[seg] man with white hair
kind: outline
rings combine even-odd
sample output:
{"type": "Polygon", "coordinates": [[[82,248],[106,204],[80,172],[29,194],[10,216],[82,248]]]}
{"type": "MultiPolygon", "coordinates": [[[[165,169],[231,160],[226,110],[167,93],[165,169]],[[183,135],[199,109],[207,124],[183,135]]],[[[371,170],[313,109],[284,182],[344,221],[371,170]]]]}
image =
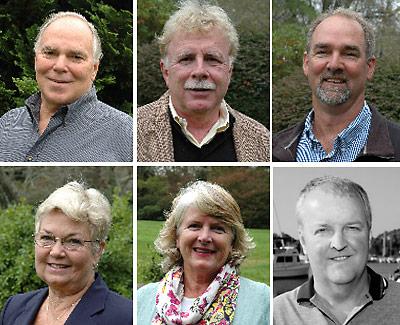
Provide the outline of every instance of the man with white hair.
{"type": "Polygon", "coordinates": [[[162,34],[158,39],[161,55],[160,67],[166,84],[169,90],[158,100],[138,109],[138,161],[269,161],[269,132],[263,125],[231,108],[224,100],[229,84],[239,45],[238,35],[228,16],[222,8],[210,5],[203,1],[185,1],[177,12],[173,14],[166,23],[162,34]]]}
{"type": "Polygon", "coordinates": [[[81,15],[74,12],[59,12],[49,16],[40,29],[34,46],[36,78],[40,92],[29,97],[23,107],[11,110],[0,118],[0,161],[70,161],[85,162],[108,161],[132,161],[133,130],[133,122],[130,116],[103,103],[97,99],[94,82],[102,55],[100,38],[94,26],[81,15]]]}

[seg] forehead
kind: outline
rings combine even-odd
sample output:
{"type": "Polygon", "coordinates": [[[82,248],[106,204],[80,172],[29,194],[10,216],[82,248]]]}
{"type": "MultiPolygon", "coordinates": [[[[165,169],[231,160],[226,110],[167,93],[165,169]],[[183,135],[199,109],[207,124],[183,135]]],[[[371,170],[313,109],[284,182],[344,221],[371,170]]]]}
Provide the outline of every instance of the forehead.
{"type": "Polygon", "coordinates": [[[361,47],[365,47],[365,43],[364,32],[361,25],[356,21],[352,19],[342,16],[338,15],[334,15],[329,17],[324,20],[317,26],[312,35],[311,42],[311,48],[316,44],[340,45],[341,44],[361,47]]]}
{"type": "Polygon", "coordinates": [[[88,235],[90,234],[89,226],[85,223],[74,220],[67,216],[62,212],[57,210],[53,210],[41,218],[39,231],[43,231],[44,230],[52,233],[57,236],[66,236],[71,234],[75,234],[88,235]]]}
{"type": "Polygon", "coordinates": [[[205,32],[198,31],[194,32],[177,31],[173,36],[168,46],[167,51],[168,54],[175,54],[184,51],[215,51],[219,52],[224,55],[228,56],[230,51],[230,44],[228,39],[220,29],[215,27],[205,32]]]}
{"type": "Polygon", "coordinates": [[[67,16],[58,19],[52,22],[43,32],[40,45],[45,45],[60,42],[67,44],[74,44],[80,47],[91,47],[93,39],[92,33],[87,23],[77,17],[73,17],[67,16]]]}
{"type": "Polygon", "coordinates": [[[302,223],[305,225],[309,224],[310,225],[322,223],[327,224],[345,224],[355,222],[360,222],[362,223],[367,222],[364,209],[360,201],[356,198],[352,196],[346,196],[326,191],[320,189],[316,189],[307,194],[302,205],[302,223]]]}

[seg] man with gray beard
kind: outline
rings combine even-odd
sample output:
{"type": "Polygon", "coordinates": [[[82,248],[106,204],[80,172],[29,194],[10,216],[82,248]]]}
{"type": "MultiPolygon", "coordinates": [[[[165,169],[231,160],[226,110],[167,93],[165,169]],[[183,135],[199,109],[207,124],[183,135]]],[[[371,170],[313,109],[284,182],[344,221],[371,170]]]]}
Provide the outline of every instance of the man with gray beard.
{"type": "Polygon", "coordinates": [[[372,161],[400,161],[400,127],[387,120],[370,104],[365,101],[365,90],[367,80],[372,80],[376,64],[376,59],[374,55],[375,40],[373,28],[360,14],[348,9],[339,8],[334,11],[325,13],[320,16],[312,23],[307,36],[307,45],[303,60],[303,71],[309,82],[312,93],[312,109],[304,121],[278,133],[273,138],[273,161],[324,162],[372,161]]]}
{"type": "Polygon", "coordinates": [[[189,0],[182,3],[180,8],[169,18],[164,27],[162,35],[158,39],[161,55],[160,67],[168,90],[159,100],[138,108],[137,145],[137,153],[138,161],[250,161],[269,161],[269,131],[260,123],[231,108],[224,100],[229,85],[235,59],[239,48],[238,35],[228,16],[222,8],[208,4],[206,1],[189,0]]]}

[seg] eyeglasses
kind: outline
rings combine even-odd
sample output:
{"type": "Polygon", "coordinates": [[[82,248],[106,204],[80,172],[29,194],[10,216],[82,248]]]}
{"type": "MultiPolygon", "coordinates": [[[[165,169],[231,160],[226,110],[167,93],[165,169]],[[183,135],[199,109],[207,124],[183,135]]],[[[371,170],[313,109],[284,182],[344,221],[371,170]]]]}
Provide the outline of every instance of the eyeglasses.
{"type": "Polygon", "coordinates": [[[54,246],[56,244],[57,240],[60,240],[62,246],[66,249],[70,251],[78,250],[85,246],[85,243],[99,242],[99,240],[89,241],[91,240],[83,240],[79,238],[73,237],[68,237],[64,238],[56,237],[52,234],[38,232],[40,233],[33,234],[32,236],[34,237],[34,241],[38,246],[46,248],[50,248],[54,246]]]}

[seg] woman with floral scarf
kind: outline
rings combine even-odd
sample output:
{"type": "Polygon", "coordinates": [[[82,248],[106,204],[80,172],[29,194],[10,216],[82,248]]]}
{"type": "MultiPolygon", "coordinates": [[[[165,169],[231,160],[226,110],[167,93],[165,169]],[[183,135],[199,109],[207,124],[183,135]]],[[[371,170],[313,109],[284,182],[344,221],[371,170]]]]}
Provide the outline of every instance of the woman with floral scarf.
{"type": "Polygon", "coordinates": [[[155,243],[156,249],[165,257],[161,265],[166,274],[160,282],[148,284],[138,290],[138,324],[234,324],[248,324],[269,325],[269,288],[264,284],[252,281],[239,275],[239,266],[248,250],[254,247],[254,243],[245,230],[239,208],[236,202],[228,192],[218,185],[202,181],[197,181],[182,189],[174,200],[166,221],[155,243]]]}

